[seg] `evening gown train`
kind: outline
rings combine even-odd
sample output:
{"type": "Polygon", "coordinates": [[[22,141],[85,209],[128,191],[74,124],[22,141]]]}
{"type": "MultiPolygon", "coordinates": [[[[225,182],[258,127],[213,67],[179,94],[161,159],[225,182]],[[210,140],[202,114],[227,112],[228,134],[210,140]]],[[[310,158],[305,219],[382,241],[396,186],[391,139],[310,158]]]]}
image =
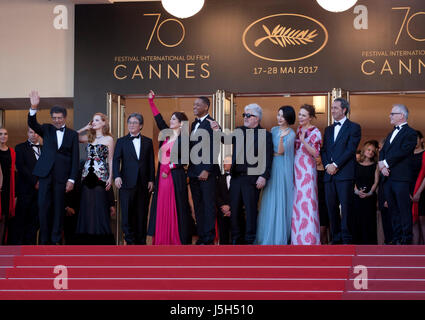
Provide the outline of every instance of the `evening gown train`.
{"type": "MultiPolygon", "coordinates": [[[[298,128],[295,142],[294,179],[295,183],[294,198],[291,232],[291,243],[298,245],[316,245],[320,244],[320,229],[318,209],[318,197],[317,174],[315,157],[310,154],[299,138],[301,133],[301,128],[298,128]]],[[[305,139],[308,144],[316,150],[316,155],[319,155],[321,140],[321,133],[316,127],[312,126],[307,131],[307,135],[305,139]]]]}
{"type": "Polygon", "coordinates": [[[109,151],[107,146],[102,144],[87,144],[87,152],[88,156],[83,169],[82,176],[82,184],[80,208],[77,225],[76,233],[82,236],[89,237],[90,240],[103,243],[101,244],[112,244],[113,238],[112,231],[110,225],[110,212],[108,196],[105,188],[110,172],[108,164],[108,155],[109,151]]]}
{"type": "Polygon", "coordinates": [[[284,151],[283,155],[277,155],[280,138],[280,127],[276,126],[271,129],[273,142],[274,154],[272,165],[271,176],[264,189],[261,201],[261,206],[258,218],[258,223],[256,240],[256,244],[271,245],[283,245],[288,244],[290,238],[293,196],[294,149],[295,133],[291,128],[290,131],[283,139],[284,151]]]}
{"type": "Polygon", "coordinates": [[[173,178],[171,174],[170,163],[170,158],[171,150],[175,141],[166,140],[162,145],[160,149],[160,171],[158,177],[158,194],[156,218],[155,230],[155,234],[153,238],[153,245],[180,245],[181,243],[179,233],[177,215],[177,211],[173,178]],[[162,175],[163,173],[167,175],[165,179],[162,175]]]}

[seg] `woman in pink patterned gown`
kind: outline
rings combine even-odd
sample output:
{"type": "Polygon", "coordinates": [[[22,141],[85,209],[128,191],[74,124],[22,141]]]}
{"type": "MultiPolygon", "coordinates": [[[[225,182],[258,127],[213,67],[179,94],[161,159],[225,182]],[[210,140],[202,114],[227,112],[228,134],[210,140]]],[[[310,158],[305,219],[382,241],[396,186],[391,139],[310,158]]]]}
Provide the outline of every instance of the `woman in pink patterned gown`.
{"type": "Polygon", "coordinates": [[[295,185],[293,211],[291,229],[291,243],[297,245],[316,245],[320,244],[320,228],[318,210],[318,199],[317,178],[316,163],[315,159],[319,154],[321,142],[321,134],[317,127],[311,124],[312,119],[315,118],[315,110],[313,106],[309,105],[302,105],[298,116],[300,125],[298,128],[295,143],[294,177],[295,185]]]}

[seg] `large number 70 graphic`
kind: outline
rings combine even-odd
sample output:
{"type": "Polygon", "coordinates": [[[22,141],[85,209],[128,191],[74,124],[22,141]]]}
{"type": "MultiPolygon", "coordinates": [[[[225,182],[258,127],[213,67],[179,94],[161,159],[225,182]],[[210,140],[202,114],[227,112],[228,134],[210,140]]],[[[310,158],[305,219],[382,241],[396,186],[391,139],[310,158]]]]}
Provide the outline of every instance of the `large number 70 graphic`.
{"type": "Polygon", "coordinates": [[[396,10],[406,10],[406,13],[400,29],[396,40],[395,43],[396,44],[398,43],[401,33],[405,25],[406,25],[406,30],[410,38],[416,41],[425,41],[425,38],[417,38],[412,35],[409,29],[409,26],[411,21],[415,16],[420,15],[425,15],[425,12],[417,12],[413,14],[408,18],[410,11],[411,7],[394,7],[391,9],[396,10]],[[407,24],[406,22],[407,19],[407,24]]]}
{"type": "Polygon", "coordinates": [[[175,19],[168,19],[164,20],[158,25],[161,15],[160,13],[152,13],[148,14],[144,14],[144,16],[157,16],[157,18],[153,29],[146,47],[146,50],[148,50],[155,32],[156,30],[156,36],[158,40],[163,46],[170,47],[175,47],[179,45],[184,39],[185,35],[185,29],[182,23],[179,21],[175,19]],[[176,22],[181,28],[181,38],[177,42],[173,44],[167,43],[161,40],[160,35],[159,33],[162,26],[168,22],[176,22]]]}

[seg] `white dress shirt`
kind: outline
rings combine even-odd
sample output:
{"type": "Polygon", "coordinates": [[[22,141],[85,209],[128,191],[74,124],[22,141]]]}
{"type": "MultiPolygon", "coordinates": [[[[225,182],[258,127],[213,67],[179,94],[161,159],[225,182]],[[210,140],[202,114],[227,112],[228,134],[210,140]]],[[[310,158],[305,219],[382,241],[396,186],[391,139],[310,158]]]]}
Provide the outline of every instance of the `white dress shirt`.
{"type": "Polygon", "coordinates": [[[344,116],[345,117],[340,120],[336,122],[338,122],[342,125],[338,125],[334,126],[334,141],[336,141],[338,134],[340,131],[343,125],[347,118],[344,116]]]}
{"type": "Polygon", "coordinates": [[[139,137],[132,140],[135,150],[137,157],[138,161],[140,158],[140,152],[141,140],[140,135],[139,133],[139,137]]]}
{"type": "Polygon", "coordinates": [[[34,152],[36,159],[38,160],[41,154],[41,147],[39,143],[35,144],[34,144],[30,141],[28,139],[28,141],[32,146],[32,148],[34,152]]]}
{"type": "Polygon", "coordinates": [[[403,125],[404,127],[404,125],[408,123],[406,122],[403,123],[399,125],[398,124],[399,129],[394,129],[394,130],[390,139],[390,145],[394,139],[401,129],[403,125]]]}
{"type": "MultiPolygon", "coordinates": [[[[198,122],[195,126],[194,130],[193,131],[194,134],[200,125],[200,122],[198,122]]],[[[198,119],[201,121],[201,122],[205,120],[206,117],[207,119],[208,115],[208,114],[206,115],[201,118],[198,119]]]]}
{"type": "MultiPolygon", "coordinates": [[[[400,131],[403,128],[401,127],[407,124],[407,122],[405,122],[403,123],[399,125],[398,124],[399,129],[394,129],[394,130],[390,139],[390,144],[391,144],[396,136],[400,131]]],[[[383,162],[386,168],[389,168],[389,166],[385,158],[383,161],[383,162]]]]}

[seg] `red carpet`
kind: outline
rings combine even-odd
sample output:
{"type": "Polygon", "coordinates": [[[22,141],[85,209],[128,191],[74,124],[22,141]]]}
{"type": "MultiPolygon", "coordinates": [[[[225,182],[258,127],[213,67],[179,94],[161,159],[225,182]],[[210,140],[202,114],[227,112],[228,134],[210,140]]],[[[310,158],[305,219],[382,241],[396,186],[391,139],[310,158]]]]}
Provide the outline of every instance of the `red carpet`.
{"type": "Polygon", "coordinates": [[[425,299],[425,247],[420,246],[140,246],[23,246],[21,247],[0,247],[0,299],[38,300],[55,299],[101,300],[105,299],[194,300],[243,300],[326,299],[330,300],[351,299],[425,299]],[[56,278],[65,274],[53,272],[58,265],[66,266],[67,280],[56,278]],[[356,282],[355,278],[360,274],[353,272],[358,265],[364,266],[360,275],[368,277],[356,282]],[[65,289],[56,289],[55,284],[66,285],[65,289]]]}

